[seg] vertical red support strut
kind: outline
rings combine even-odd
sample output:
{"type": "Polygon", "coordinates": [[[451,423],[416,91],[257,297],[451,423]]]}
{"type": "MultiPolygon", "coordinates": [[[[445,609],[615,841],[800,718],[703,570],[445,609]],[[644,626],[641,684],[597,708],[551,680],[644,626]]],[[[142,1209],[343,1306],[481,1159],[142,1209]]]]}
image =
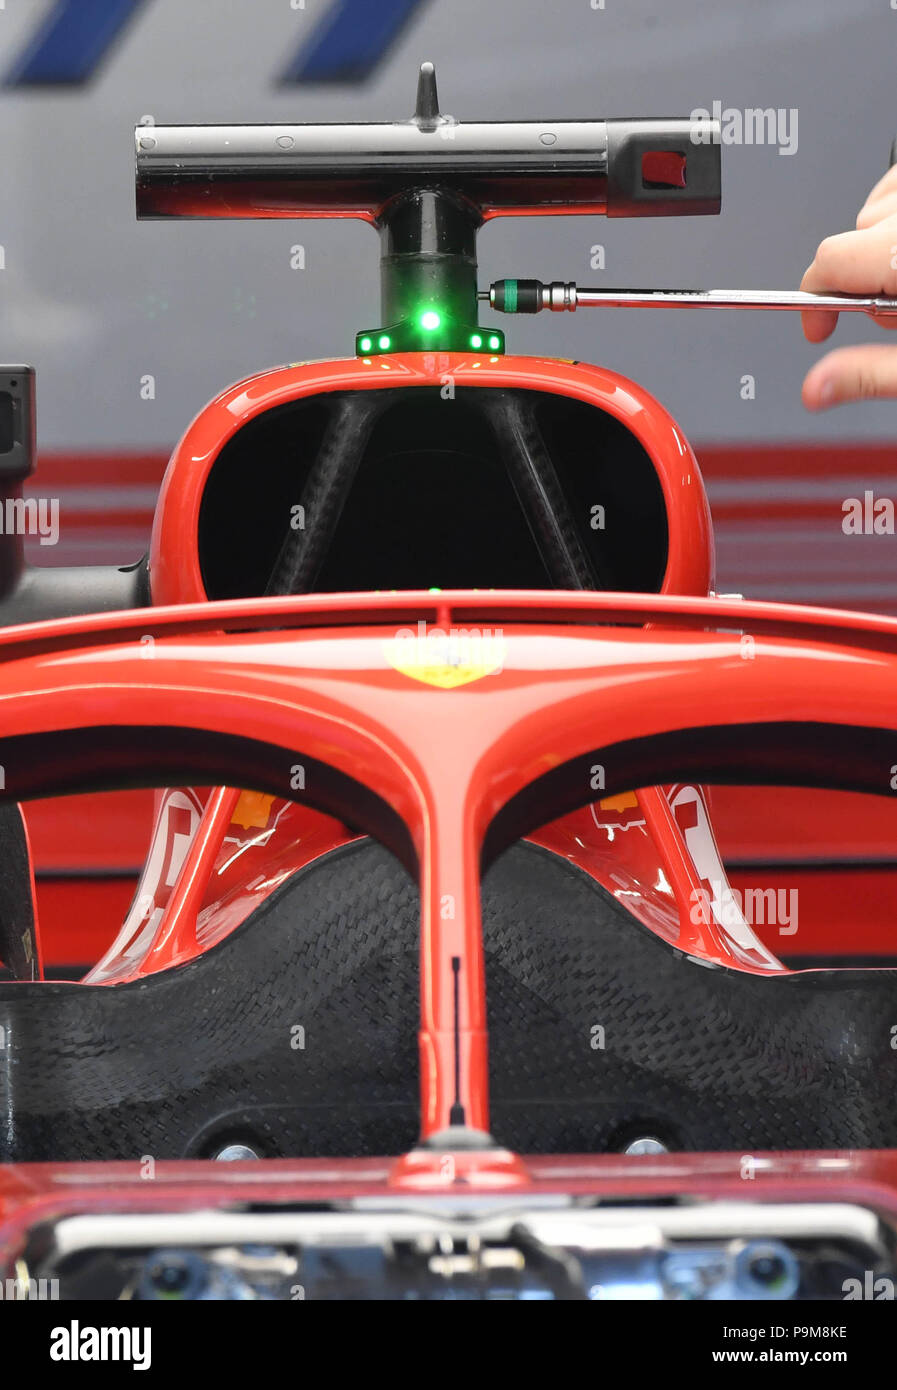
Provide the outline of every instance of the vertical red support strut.
{"type": "Polygon", "coordinates": [[[422,862],[421,905],[421,1016],[420,1033],[422,1138],[457,1124],[488,1133],[489,1123],[485,979],[479,887],[479,847],[466,800],[467,787],[456,785],[462,780],[456,773],[433,787],[434,796],[422,862]]]}

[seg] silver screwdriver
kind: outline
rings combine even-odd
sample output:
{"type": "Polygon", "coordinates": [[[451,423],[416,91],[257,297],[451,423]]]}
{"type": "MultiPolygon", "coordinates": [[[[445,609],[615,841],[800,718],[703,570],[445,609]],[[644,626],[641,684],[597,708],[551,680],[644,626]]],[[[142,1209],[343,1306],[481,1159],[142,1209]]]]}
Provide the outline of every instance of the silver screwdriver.
{"type": "Polygon", "coordinates": [[[555,282],[544,284],[539,280],[503,279],[492,283],[489,289],[478,293],[479,300],[487,300],[495,311],[506,313],[537,313],[544,309],[555,311],[573,311],[580,307],[703,307],[708,308],[810,311],[861,312],[871,315],[897,316],[897,298],[785,291],[631,289],[598,289],[580,288],[573,282],[555,282]]]}

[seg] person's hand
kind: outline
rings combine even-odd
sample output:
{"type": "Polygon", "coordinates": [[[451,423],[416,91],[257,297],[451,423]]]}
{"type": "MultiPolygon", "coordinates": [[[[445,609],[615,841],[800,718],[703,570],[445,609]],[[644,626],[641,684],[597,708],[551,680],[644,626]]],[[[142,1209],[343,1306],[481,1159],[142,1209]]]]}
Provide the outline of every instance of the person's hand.
{"type": "MultiPolygon", "coordinates": [[[[856,230],[827,237],[820,245],[813,261],[803,276],[800,289],[813,292],[897,296],[897,169],[895,165],[873,188],[856,221],[856,230]]],[[[807,409],[818,410],[857,399],[897,398],[897,346],[883,343],[843,347],[830,352],[808,372],[803,385],[802,400],[807,409]]],[[[838,321],[838,313],[815,311],[802,313],[803,332],[810,342],[821,342],[831,335],[838,321]]],[[[897,328],[897,318],[873,316],[883,328],[897,328]]]]}

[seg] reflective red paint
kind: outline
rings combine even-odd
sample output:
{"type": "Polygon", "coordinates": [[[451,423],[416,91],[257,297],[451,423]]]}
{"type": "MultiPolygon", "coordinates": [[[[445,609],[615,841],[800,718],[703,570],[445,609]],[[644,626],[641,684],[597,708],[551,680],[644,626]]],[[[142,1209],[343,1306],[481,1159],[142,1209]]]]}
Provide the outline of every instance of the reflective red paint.
{"type": "MultiPolygon", "coordinates": [[[[200,605],[183,609],[62,620],[0,632],[0,706],[3,736],[100,726],[196,728],[253,740],[330,765],[383,797],[407,825],[421,873],[421,1123],[424,1136],[447,1127],[454,1095],[454,958],[460,959],[460,1076],[469,1125],[489,1130],[488,1067],[479,894],[480,850],[497,813],[546,770],[620,742],[711,724],[760,727],[771,719],[897,729],[897,621],[723,600],[618,595],[448,592],[432,594],[322,596],[200,605]],[[456,689],[435,688],[391,667],[385,653],[400,624],[502,626],[506,648],[502,667],[456,689]],[[745,660],[740,631],[751,635],[751,658],[745,660]]],[[[723,953],[725,941],[707,941],[704,949],[723,953]]],[[[42,785],[56,790],[49,770],[42,785]]],[[[760,969],[729,958],[740,969],[760,969]]]]}

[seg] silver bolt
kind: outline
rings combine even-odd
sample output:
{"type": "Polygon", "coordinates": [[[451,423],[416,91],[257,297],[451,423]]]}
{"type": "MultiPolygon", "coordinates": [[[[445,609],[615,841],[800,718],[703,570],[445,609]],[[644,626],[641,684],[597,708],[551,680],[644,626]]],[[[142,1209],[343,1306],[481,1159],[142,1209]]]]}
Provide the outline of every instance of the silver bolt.
{"type": "Polygon", "coordinates": [[[623,1152],[627,1155],[638,1156],[650,1156],[662,1154],[669,1152],[666,1146],[656,1138],[650,1137],[641,1137],[628,1144],[623,1152]]]}
{"type": "Polygon", "coordinates": [[[246,1144],[235,1143],[227,1145],[214,1155],[216,1161],[231,1161],[254,1160],[259,1158],[259,1154],[246,1144]]]}

